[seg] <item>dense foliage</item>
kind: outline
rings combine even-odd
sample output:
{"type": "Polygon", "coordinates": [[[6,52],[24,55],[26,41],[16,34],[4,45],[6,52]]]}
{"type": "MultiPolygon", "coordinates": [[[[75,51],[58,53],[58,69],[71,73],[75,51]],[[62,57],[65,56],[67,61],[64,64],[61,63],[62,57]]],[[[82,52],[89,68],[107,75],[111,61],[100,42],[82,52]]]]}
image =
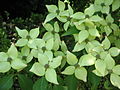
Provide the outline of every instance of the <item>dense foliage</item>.
{"type": "MultiPolygon", "coordinates": [[[[15,21],[16,23],[14,31],[10,35],[13,33],[16,38],[11,40],[7,42],[7,39],[5,44],[12,42],[11,45],[7,45],[6,50],[1,50],[0,55],[0,71],[1,75],[0,84],[0,90],[13,90],[13,82],[15,87],[15,88],[19,85],[22,90],[81,90],[97,90],[101,89],[114,90],[120,89],[120,60],[119,62],[120,54],[120,38],[119,17],[114,17],[119,15],[120,1],[118,0],[96,0],[93,2],[91,1],[88,6],[84,10],[78,11],[80,9],[73,9],[72,5],[68,0],[62,1],[58,0],[58,5],[46,5],[48,12],[44,21],[42,24],[39,24],[38,18],[36,25],[32,25],[29,21],[33,22],[32,21],[33,19],[28,20],[29,24],[28,22],[25,26],[18,23],[17,22],[23,22],[20,18],[15,21]],[[24,27],[28,25],[27,29],[24,27]]],[[[0,35],[1,37],[6,39],[6,34],[3,34],[3,26],[0,35]]],[[[40,21],[43,18],[39,18],[40,21]]],[[[2,23],[5,24],[7,23],[2,23]]]]}

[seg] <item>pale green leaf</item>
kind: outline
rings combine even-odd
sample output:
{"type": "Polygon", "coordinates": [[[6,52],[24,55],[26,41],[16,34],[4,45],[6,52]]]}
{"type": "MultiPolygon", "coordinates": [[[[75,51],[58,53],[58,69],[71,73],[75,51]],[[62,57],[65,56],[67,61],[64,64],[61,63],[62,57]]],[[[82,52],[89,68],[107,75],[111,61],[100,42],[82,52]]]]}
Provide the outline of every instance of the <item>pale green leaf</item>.
{"type": "Polygon", "coordinates": [[[57,19],[61,22],[65,22],[63,23],[67,22],[67,18],[63,16],[57,16],[57,19]]]}
{"type": "Polygon", "coordinates": [[[23,56],[27,56],[30,52],[30,48],[26,46],[25,46],[21,49],[21,53],[23,56]]]}
{"type": "Polygon", "coordinates": [[[47,9],[50,13],[55,13],[58,9],[56,5],[46,5],[47,9]]]}
{"type": "Polygon", "coordinates": [[[67,51],[67,47],[64,41],[62,41],[61,46],[62,51],[66,53],[67,51]]]}
{"type": "Polygon", "coordinates": [[[112,30],[109,26],[105,26],[104,29],[108,37],[112,32],[112,30]]]}
{"type": "Polygon", "coordinates": [[[106,68],[106,64],[103,60],[99,59],[95,62],[95,67],[98,72],[103,76],[105,76],[106,68]]]}
{"type": "Polygon", "coordinates": [[[17,59],[12,60],[11,63],[11,67],[16,70],[20,71],[21,70],[27,66],[21,59],[15,58],[17,59]]]}
{"type": "Polygon", "coordinates": [[[97,15],[93,15],[95,16],[90,17],[90,20],[94,22],[99,22],[103,20],[102,18],[97,15]]]}
{"type": "Polygon", "coordinates": [[[60,11],[64,11],[65,7],[65,3],[59,0],[58,3],[58,7],[60,11]]]}
{"type": "Polygon", "coordinates": [[[95,28],[91,29],[89,29],[89,32],[91,36],[95,36],[100,37],[100,35],[97,29],[95,28]]]}
{"type": "Polygon", "coordinates": [[[94,74],[100,77],[104,76],[99,72],[99,71],[95,69],[95,70],[92,71],[94,74]]]}
{"type": "Polygon", "coordinates": [[[16,43],[15,45],[21,47],[26,45],[28,41],[27,39],[19,39],[16,43]]]}
{"type": "Polygon", "coordinates": [[[45,47],[45,41],[42,39],[35,39],[35,43],[38,49],[42,49],[40,48],[45,47]]]}
{"type": "Polygon", "coordinates": [[[8,72],[11,68],[11,66],[9,62],[0,62],[0,72],[3,73],[8,72]]]}
{"type": "Polygon", "coordinates": [[[47,51],[48,50],[52,50],[53,48],[54,43],[54,39],[52,38],[48,40],[47,39],[46,46],[47,51]]]}
{"type": "Polygon", "coordinates": [[[31,48],[37,49],[36,44],[34,39],[32,39],[28,41],[27,45],[30,49],[31,48]]]}
{"type": "Polygon", "coordinates": [[[52,61],[53,59],[53,52],[51,51],[45,51],[44,53],[48,58],[49,61],[52,61]]]}
{"type": "Polygon", "coordinates": [[[58,84],[56,71],[53,69],[52,68],[48,68],[46,71],[45,76],[46,80],[52,83],[57,84],[58,84]]]}
{"type": "Polygon", "coordinates": [[[55,18],[57,15],[56,13],[51,13],[47,15],[45,20],[44,23],[45,24],[55,18]]]}
{"type": "Polygon", "coordinates": [[[72,15],[74,12],[71,6],[68,4],[68,10],[70,15],[72,15]]]}
{"type": "Polygon", "coordinates": [[[55,68],[56,68],[61,65],[62,56],[57,56],[59,57],[53,58],[54,59],[50,62],[49,63],[50,67],[55,68]]]}
{"type": "Polygon", "coordinates": [[[9,57],[14,58],[16,58],[18,56],[18,52],[17,49],[13,43],[8,50],[8,52],[7,52],[9,57]]]}
{"type": "Polygon", "coordinates": [[[87,39],[89,35],[89,34],[87,30],[82,30],[81,32],[80,30],[78,37],[79,37],[79,41],[78,42],[80,43],[87,39]]]}
{"type": "Polygon", "coordinates": [[[3,61],[7,61],[8,57],[8,55],[4,52],[0,52],[0,62],[3,61]]]}
{"type": "Polygon", "coordinates": [[[40,64],[44,65],[48,64],[48,57],[46,55],[42,54],[39,53],[38,56],[38,60],[40,64]]]}
{"type": "Polygon", "coordinates": [[[106,21],[109,23],[113,23],[114,21],[114,20],[110,14],[108,14],[106,18],[106,21]]]}
{"type": "Polygon", "coordinates": [[[71,52],[67,51],[67,63],[71,65],[75,65],[78,61],[77,57],[73,54],[71,52]]]}
{"type": "Polygon", "coordinates": [[[79,61],[79,65],[82,66],[90,66],[94,64],[96,60],[96,57],[92,56],[91,54],[87,54],[82,56],[81,56],[79,61]]]}
{"type": "Polygon", "coordinates": [[[26,62],[28,63],[32,61],[33,57],[34,56],[30,53],[27,57],[26,62]]]}
{"type": "Polygon", "coordinates": [[[112,54],[110,55],[114,57],[119,55],[120,51],[117,47],[113,47],[109,49],[109,53],[112,54]]]}
{"type": "Polygon", "coordinates": [[[120,0],[114,0],[112,4],[112,11],[114,11],[120,8],[120,0]]]}
{"type": "Polygon", "coordinates": [[[115,74],[111,74],[110,76],[110,80],[112,84],[120,89],[120,76],[119,76],[115,74]]]}
{"type": "Polygon", "coordinates": [[[39,28],[33,28],[35,29],[31,29],[29,33],[30,37],[33,39],[38,37],[39,35],[39,28]]]}
{"type": "Polygon", "coordinates": [[[114,60],[111,56],[110,54],[107,54],[105,58],[104,59],[104,60],[106,64],[106,68],[111,70],[114,66],[115,65],[115,61],[114,60]]]}
{"type": "Polygon", "coordinates": [[[64,71],[61,73],[67,75],[72,75],[75,71],[75,67],[73,66],[70,66],[66,67],[64,71]]]}
{"type": "Polygon", "coordinates": [[[44,65],[43,67],[40,63],[36,62],[35,62],[30,70],[32,72],[38,76],[43,76],[45,74],[45,70],[44,65]]]}
{"type": "Polygon", "coordinates": [[[15,27],[17,31],[19,36],[23,38],[26,38],[28,34],[28,31],[26,30],[21,30],[17,27],[15,27]]]}
{"type": "Polygon", "coordinates": [[[69,17],[71,17],[75,19],[84,19],[85,17],[84,13],[80,12],[78,12],[74,13],[74,14],[69,17]]]}
{"type": "Polygon", "coordinates": [[[54,30],[55,32],[59,32],[59,25],[57,21],[54,23],[54,30]]]}
{"type": "Polygon", "coordinates": [[[76,43],[76,45],[74,47],[73,52],[77,52],[83,50],[85,48],[86,44],[87,43],[84,42],[80,43],[76,43]]]}
{"type": "Polygon", "coordinates": [[[53,34],[50,32],[46,32],[43,36],[43,40],[47,41],[48,40],[52,38],[53,38],[53,34]]]}
{"type": "Polygon", "coordinates": [[[105,5],[111,5],[113,2],[113,0],[104,0],[105,5]]]}
{"type": "Polygon", "coordinates": [[[85,9],[84,13],[87,15],[92,16],[95,12],[94,7],[95,6],[91,4],[88,8],[85,9]]]}
{"type": "Polygon", "coordinates": [[[110,10],[110,7],[108,6],[103,6],[101,12],[104,13],[108,14],[110,10]]]}
{"type": "Polygon", "coordinates": [[[75,77],[79,79],[84,81],[85,83],[87,80],[87,70],[83,67],[79,67],[75,69],[75,77]]]}
{"type": "Polygon", "coordinates": [[[115,65],[117,66],[114,66],[112,70],[113,72],[114,73],[118,75],[120,75],[120,65],[115,65]]]}
{"type": "Polygon", "coordinates": [[[103,48],[105,49],[109,49],[111,45],[111,44],[108,38],[106,36],[105,38],[102,42],[103,48]]]}
{"type": "Polygon", "coordinates": [[[49,32],[53,31],[53,27],[50,23],[46,23],[45,25],[44,23],[44,28],[49,32]]]}
{"type": "Polygon", "coordinates": [[[68,28],[70,24],[70,21],[68,21],[63,25],[65,26],[63,26],[65,31],[67,31],[68,28]]]}

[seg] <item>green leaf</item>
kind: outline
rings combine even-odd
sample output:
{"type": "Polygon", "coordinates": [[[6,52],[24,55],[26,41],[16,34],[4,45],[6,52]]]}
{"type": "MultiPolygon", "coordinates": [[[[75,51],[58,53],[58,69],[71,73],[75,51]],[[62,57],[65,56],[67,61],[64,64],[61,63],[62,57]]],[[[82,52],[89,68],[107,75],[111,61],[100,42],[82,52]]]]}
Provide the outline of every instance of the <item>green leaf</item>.
{"type": "Polygon", "coordinates": [[[33,86],[33,90],[49,90],[47,89],[48,87],[48,83],[45,78],[46,77],[42,77],[36,81],[35,82],[33,86]]]}
{"type": "Polygon", "coordinates": [[[65,7],[65,3],[59,0],[58,3],[58,7],[60,11],[64,11],[65,7]]]}
{"type": "Polygon", "coordinates": [[[103,20],[102,18],[97,15],[93,15],[95,16],[90,17],[90,21],[97,22],[99,22],[103,20]]]}
{"type": "Polygon", "coordinates": [[[87,70],[83,67],[79,67],[75,69],[75,77],[79,79],[84,81],[85,83],[87,80],[87,70]]]}
{"type": "Polygon", "coordinates": [[[85,9],[84,13],[87,15],[92,16],[95,12],[94,7],[95,6],[91,4],[88,8],[85,9]]]}
{"type": "Polygon", "coordinates": [[[11,68],[11,66],[9,62],[0,62],[0,72],[3,73],[8,72],[11,68]]]}
{"type": "Polygon", "coordinates": [[[109,14],[110,8],[109,6],[103,6],[101,12],[104,13],[109,14]]]}
{"type": "Polygon", "coordinates": [[[103,76],[105,76],[106,68],[106,63],[102,60],[98,59],[95,63],[95,67],[99,73],[103,76]]]}
{"type": "Polygon", "coordinates": [[[32,79],[31,79],[25,75],[21,74],[18,74],[18,81],[20,85],[20,87],[22,90],[26,90],[27,89],[32,90],[33,84],[33,83],[32,79]]]}
{"type": "Polygon", "coordinates": [[[8,55],[4,52],[0,52],[0,61],[7,61],[8,57],[8,55]]]}
{"type": "MultiPolygon", "coordinates": [[[[45,51],[44,54],[47,58],[48,56],[48,61],[52,61],[53,59],[53,52],[51,51],[45,51]]],[[[47,60],[46,59],[46,61],[47,61],[47,60]]]]}
{"type": "Polygon", "coordinates": [[[44,28],[49,32],[53,31],[53,26],[51,24],[47,23],[45,25],[44,23],[44,28]]]}
{"type": "Polygon", "coordinates": [[[97,57],[95,57],[90,54],[88,54],[81,56],[81,57],[79,61],[79,65],[82,66],[90,66],[94,64],[95,64],[96,58],[97,57]]]}
{"type": "Polygon", "coordinates": [[[55,68],[56,68],[61,65],[62,56],[57,56],[59,57],[53,58],[53,60],[49,63],[50,67],[55,68]]]}
{"type": "Polygon", "coordinates": [[[86,44],[87,43],[84,42],[80,43],[76,43],[76,45],[74,47],[73,52],[77,52],[83,50],[85,48],[86,44]]]}
{"type": "Polygon", "coordinates": [[[26,30],[21,30],[17,27],[15,27],[17,31],[19,36],[23,38],[26,38],[28,34],[28,31],[26,30]]]}
{"type": "Polygon", "coordinates": [[[106,18],[106,21],[109,23],[113,23],[114,21],[114,20],[110,14],[108,14],[106,18]]]}
{"type": "Polygon", "coordinates": [[[43,65],[48,64],[48,57],[46,55],[38,53],[38,61],[43,65]]]}
{"type": "Polygon", "coordinates": [[[24,62],[23,64],[23,61],[20,59],[17,58],[11,61],[11,67],[14,69],[19,70],[17,71],[21,70],[27,66],[24,62]]]}
{"type": "Polygon", "coordinates": [[[96,69],[92,71],[94,74],[100,77],[104,76],[96,69]]]}
{"type": "Polygon", "coordinates": [[[84,19],[85,17],[84,13],[80,12],[76,12],[76,13],[70,16],[71,17],[75,19],[84,19]]]}
{"type": "Polygon", "coordinates": [[[120,89],[120,76],[119,76],[115,74],[111,74],[110,76],[110,80],[112,84],[120,89]]]}
{"type": "Polygon", "coordinates": [[[28,55],[30,52],[30,48],[26,46],[21,49],[21,54],[24,56],[28,56],[28,55]]]}
{"type": "Polygon", "coordinates": [[[117,47],[113,47],[109,49],[109,53],[112,54],[110,55],[114,57],[119,55],[120,51],[117,47]]]}
{"type": "Polygon", "coordinates": [[[112,11],[114,11],[120,8],[120,1],[118,0],[114,0],[112,4],[112,11]]]}
{"type": "Polygon", "coordinates": [[[33,28],[35,29],[31,29],[29,33],[31,38],[33,39],[38,37],[39,35],[39,28],[33,28]]]}
{"type": "Polygon", "coordinates": [[[77,90],[78,86],[78,80],[73,76],[75,75],[69,75],[71,76],[66,76],[64,80],[65,82],[65,84],[68,88],[68,90],[77,90]]]}
{"type": "Polygon", "coordinates": [[[58,84],[56,71],[53,69],[52,68],[48,68],[46,71],[45,76],[46,80],[52,83],[57,84],[58,84]]]}
{"type": "Polygon", "coordinates": [[[18,56],[18,52],[17,49],[13,43],[8,50],[8,52],[7,52],[9,57],[14,58],[16,58],[18,56]]]}
{"type": "Polygon", "coordinates": [[[105,5],[111,5],[113,2],[113,0],[104,0],[105,5]]]}
{"type": "Polygon", "coordinates": [[[35,62],[30,70],[30,71],[39,76],[43,76],[45,74],[45,70],[44,66],[37,62],[35,62]]]}
{"type": "Polygon", "coordinates": [[[59,32],[59,28],[60,30],[59,25],[57,21],[54,23],[54,30],[55,32],[59,32]]]}
{"type": "Polygon", "coordinates": [[[56,5],[46,5],[47,9],[50,13],[55,13],[58,9],[56,5]]]}
{"type": "Polygon", "coordinates": [[[52,37],[51,39],[47,40],[46,45],[46,49],[48,50],[52,50],[53,49],[54,41],[52,37]]]}
{"type": "Polygon", "coordinates": [[[63,25],[65,26],[63,26],[65,31],[67,31],[70,24],[70,21],[68,21],[63,25]]]}
{"type": "Polygon", "coordinates": [[[117,66],[114,66],[112,70],[113,72],[114,73],[118,75],[120,75],[120,65],[115,65],[117,66]]]}
{"type": "Polygon", "coordinates": [[[28,41],[27,45],[30,49],[31,48],[37,49],[35,41],[35,39],[32,39],[28,41]]]}
{"type": "Polygon", "coordinates": [[[109,49],[111,45],[111,44],[108,38],[106,36],[105,38],[102,42],[103,48],[105,49],[109,49]]]}
{"type": "Polygon", "coordinates": [[[0,90],[10,90],[11,86],[12,88],[13,82],[13,75],[10,74],[5,76],[1,78],[0,79],[0,90]]]}
{"type": "Polygon", "coordinates": [[[51,13],[47,15],[45,20],[44,23],[45,24],[55,18],[57,15],[56,13],[51,13]]]}
{"type": "Polygon", "coordinates": [[[111,54],[107,54],[105,58],[104,59],[105,62],[103,63],[106,63],[106,68],[111,70],[115,65],[115,61],[114,60],[110,55],[111,54]]]}
{"type": "Polygon", "coordinates": [[[70,66],[66,67],[64,71],[61,73],[67,75],[72,75],[75,71],[75,67],[73,66],[70,66]]]}
{"type": "Polygon", "coordinates": [[[100,35],[97,29],[95,28],[91,29],[89,29],[89,32],[91,36],[95,36],[100,37],[100,35]]]}
{"type": "Polygon", "coordinates": [[[27,39],[19,39],[16,43],[15,45],[21,47],[26,45],[28,41],[27,39]]]}
{"type": "Polygon", "coordinates": [[[70,27],[66,32],[61,35],[64,36],[68,36],[69,35],[78,34],[80,32],[75,28],[77,27],[70,27]]]}
{"type": "Polygon", "coordinates": [[[68,4],[68,10],[70,15],[72,15],[74,12],[71,6],[68,4]]]}
{"type": "Polygon", "coordinates": [[[71,52],[67,51],[67,63],[71,65],[75,65],[78,61],[77,57],[73,54],[71,52]]]}
{"type": "Polygon", "coordinates": [[[78,37],[79,37],[79,41],[78,42],[80,43],[84,41],[84,40],[88,38],[89,34],[87,30],[82,30],[81,32],[80,30],[78,37]]]}
{"type": "Polygon", "coordinates": [[[64,41],[62,41],[61,45],[61,49],[65,54],[67,51],[68,50],[66,45],[64,41]]]}
{"type": "Polygon", "coordinates": [[[46,32],[43,36],[43,40],[47,41],[48,40],[52,38],[53,38],[53,34],[50,32],[46,32]]]}

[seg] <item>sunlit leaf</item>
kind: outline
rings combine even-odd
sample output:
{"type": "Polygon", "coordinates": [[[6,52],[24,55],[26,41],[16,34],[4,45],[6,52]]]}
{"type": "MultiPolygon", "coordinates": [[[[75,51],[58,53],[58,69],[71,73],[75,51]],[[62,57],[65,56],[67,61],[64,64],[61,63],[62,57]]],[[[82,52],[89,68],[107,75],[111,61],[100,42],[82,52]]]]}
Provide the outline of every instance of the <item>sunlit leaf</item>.
{"type": "Polygon", "coordinates": [[[109,49],[109,53],[112,54],[110,55],[114,57],[119,55],[120,51],[117,47],[113,47],[109,49]]]}
{"type": "Polygon", "coordinates": [[[38,37],[39,33],[39,28],[33,28],[35,29],[31,29],[29,33],[31,38],[33,39],[38,37]]]}
{"type": "Polygon", "coordinates": [[[53,69],[52,68],[48,68],[46,71],[45,76],[46,80],[52,83],[57,84],[58,84],[56,71],[53,69]]]}
{"type": "Polygon", "coordinates": [[[79,79],[84,81],[85,83],[87,80],[87,70],[83,67],[79,67],[75,69],[75,77],[79,79]]]}
{"type": "Polygon", "coordinates": [[[11,66],[9,62],[0,62],[0,72],[3,73],[8,72],[11,68],[11,66]]]}
{"type": "Polygon", "coordinates": [[[112,70],[113,72],[114,73],[118,75],[120,75],[120,65],[115,65],[117,66],[114,66],[112,70]]]}
{"type": "Polygon", "coordinates": [[[40,63],[36,62],[35,62],[30,70],[30,71],[39,76],[43,76],[45,74],[45,70],[44,65],[43,67],[40,63]]]}
{"type": "Polygon", "coordinates": [[[70,66],[66,67],[64,71],[61,73],[67,75],[72,75],[75,71],[75,67],[73,66],[70,66]]]}
{"type": "Polygon", "coordinates": [[[48,11],[52,13],[53,13],[57,12],[55,11],[58,10],[57,6],[55,5],[46,5],[48,11]]]}
{"type": "Polygon", "coordinates": [[[71,52],[67,51],[67,63],[71,65],[75,65],[78,61],[77,57],[73,54],[71,52]]]}

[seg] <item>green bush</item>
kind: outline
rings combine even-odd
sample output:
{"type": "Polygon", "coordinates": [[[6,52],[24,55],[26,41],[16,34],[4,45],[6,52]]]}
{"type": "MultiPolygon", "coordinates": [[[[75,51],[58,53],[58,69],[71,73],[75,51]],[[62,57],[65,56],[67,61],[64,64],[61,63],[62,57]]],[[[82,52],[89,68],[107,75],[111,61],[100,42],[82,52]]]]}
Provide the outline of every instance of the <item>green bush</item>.
{"type": "Polygon", "coordinates": [[[65,0],[65,2],[61,1],[58,1],[58,6],[54,5],[46,5],[48,12],[49,12],[46,17],[41,27],[36,27],[32,29],[21,29],[17,26],[15,26],[18,36],[18,40],[14,43],[13,41],[10,47],[6,52],[0,52],[0,70],[1,74],[0,85],[0,90],[8,90],[8,89],[12,90],[17,87],[19,82],[20,89],[24,90],[88,90],[86,89],[94,90],[105,89],[110,90],[114,90],[120,89],[120,61],[119,63],[120,45],[119,47],[120,40],[119,35],[120,37],[119,20],[112,18],[115,16],[113,12],[118,12],[120,5],[120,0],[95,0],[95,2],[90,4],[83,12],[77,11],[79,12],[74,12],[74,10],[71,6],[69,2],[65,0]]]}

